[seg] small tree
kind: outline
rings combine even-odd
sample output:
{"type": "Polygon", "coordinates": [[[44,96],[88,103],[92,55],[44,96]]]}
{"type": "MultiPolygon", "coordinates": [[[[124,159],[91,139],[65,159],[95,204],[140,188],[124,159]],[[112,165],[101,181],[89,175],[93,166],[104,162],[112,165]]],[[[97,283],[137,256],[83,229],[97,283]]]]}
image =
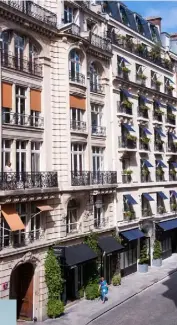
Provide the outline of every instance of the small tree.
{"type": "Polygon", "coordinates": [[[62,285],[63,283],[61,275],[61,270],[60,265],[55,256],[53,249],[49,249],[45,260],[45,280],[47,285],[48,291],[48,295],[47,312],[48,316],[53,318],[59,316],[62,312],[63,314],[64,308],[63,304],[60,299],[60,298],[62,291],[62,285]]]}
{"type": "Polygon", "coordinates": [[[156,240],[154,242],[153,257],[153,259],[161,259],[162,255],[162,250],[160,241],[156,240]]]}
{"type": "Polygon", "coordinates": [[[139,264],[148,264],[149,258],[147,252],[147,246],[148,245],[144,244],[140,252],[140,255],[139,264]]]}

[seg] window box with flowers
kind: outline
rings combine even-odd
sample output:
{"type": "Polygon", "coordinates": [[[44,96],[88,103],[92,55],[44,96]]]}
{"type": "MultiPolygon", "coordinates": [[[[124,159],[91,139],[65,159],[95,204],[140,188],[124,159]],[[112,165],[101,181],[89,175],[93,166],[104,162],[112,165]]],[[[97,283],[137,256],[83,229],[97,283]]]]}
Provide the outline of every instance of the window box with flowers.
{"type": "Polygon", "coordinates": [[[157,168],[156,171],[156,175],[159,176],[163,176],[164,175],[164,171],[160,168],[157,168]]]}
{"type": "Polygon", "coordinates": [[[145,105],[141,105],[140,108],[141,110],[146,111],[150,109],[149,107],[145,105]]]}
{"type": "Polygon", "coordinates": [[[125,100],[121,103],[123,104],[125,108],[130,109],[131,109],[133,104],[131,104],[133,103],[128,100],[125,100]]]}
{"type": "Polygon", "coordinates": [[[148,143],[149,145],[150,139],[150,138],[143,136],[145,137],[141,137],[140,139],[142,143],[147,145],[148,143]]]}
{"type": "Polygon", "coordinates": [[[161,86],[162,84],[162,82],[158,80],[154,80],[154,82],[157,86],[161,86]]]}
{"type": "Polygon", "coordinates": [[[160,108],[156,108],[155,111],[156,114],[159,115],[164,115],[164,113],[160,108]]]}
{"type": "Polygon", "coordinates": [[[140,77],[140,79],[145,81],[147,78],[147,76],[142,73],[138,73],[137,75],[139,79],[140,77]]]}
{"type": "Polygon", "coordinates": [[[141,172],[142,174],[142,176],[148,176],[150,173],[148,169],[149,168],[142,168],[141,172]]]}
{"type": "Polygon", "coordinates": [[[177,204],[176,203],[172,203],[171,205],[171,209],[172,211],[176,211],[177,209],[177,204]]]}
{"type": "Polygon", "coordinates": [[[126,67],[122,67],[121,70],[125,73],[130,73],[130,69],[129,69],[126,67]]]}
{"type": "Polygon", "coordinates": [[[130,134],[127,134],[127,140],[129,140],[135,142],[137,139],[137,137],[130,134]]]}
{"type": "Polygon", "coordinates": [[[128,169],[127,170],[123,170],[123,174],[126,175],[130,175],[134,172],[132,170],[128,169]]]}
{"type": "Polygon", "coordinates": [[[175,89],[174,86],[170,85],[165,86],[168,88],[166,89],[173,91],[175,89]]]}

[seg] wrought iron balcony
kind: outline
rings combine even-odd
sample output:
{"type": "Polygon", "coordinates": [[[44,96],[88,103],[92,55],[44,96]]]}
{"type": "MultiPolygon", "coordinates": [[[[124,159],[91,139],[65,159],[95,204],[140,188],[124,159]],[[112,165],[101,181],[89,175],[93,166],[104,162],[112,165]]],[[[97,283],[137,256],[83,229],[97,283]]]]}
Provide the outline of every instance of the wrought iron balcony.
{"type": "Polygon", "coordinates": [[[42,65],[34,63],[36,62],[34,61],[30,61],[23,58],[18,58],[18,57],[13,55],[9,52],[3,52],[2,50],[1,55],[1,63],[3,68],[7,68],[15,70],[37,76],[42,77],[42,65]]]}
{"type": "Polygon", "coordinates": [[[70,129],[73,131],[84,131],[85,133],[86,129],[86,122],[82,121],[71,120],[70,123],[70,129]]]}
{"type": "Polygon", "coordinates": [[[0,174],[0,189],[1,191],[10,190],[22,190],[26,189],[45,188],[59,187],[58,186],[57,172],[3,172],[1,173],[0,174]]]}
{"type": "Polygon", "coordinates": [[[70,81],[78,83],[84,85],[85,83],[85,76],[83,74],[75,72],[74,73],[71,71],[69,71],[69,79],[70,81]]]}
{"type": "Polygon", "coordinates": [[[94,172],[88,171],[72,171],[71,174],[71,182],[72,186],[80,186],[97,185],[106,185],[117,184],[117,172],[113,171],[98,171],[94,172]]]}
{"type": "Polygon", "coordinates": [[[10,112],[3,112],[2,115],[2,121],[3,125],[8,125],[19,126],[37,128],[43,128],[44,126],[44,121],[43,117],[38,117],[30,115],[20,114],[9,111],[10,112]]]}
{"type": "Polygon", "coordinates": [[[110,39],[108,38],[104,38],[97,35],[92,32],[90,32],[90,41],[91,45],[92,45],[106,52],[110,52],[111,54],[112,50],[112,43],[110,39]]]}
{"type": "Polygon", "coordinates": [[[52,27],[56,27],[57,25],[57,15],[54,13],[48,10],[37,4],[32,1],[17,1],[1,0],[0,3],[2,2],[8,6],[13,8],[31,17],[35,18],[35,19],[52,27]]]}
{"type": "Polygon", "coordinates": [[[141,118],[148,119],[149,118],[148,113],[148,109],[143,109],[140,107],[142,106],[138,107],[138,117],[143,117],[141,118]]]}
{"type": "Polygon", "coordinates": [[[105,137],[106,135],[106,127],[100,126],[92,125],[92,135],[95,136],[101,136],[105,137]]]}
{"type": "Polygon", "coordinates": [[[90,82],[90,92],[97,93],[101,93],[99,94],[103,93],[103,86],[102,85],[98,83],[94,83],[90,82]]]}
{"type": "Polygon", "coordinates": [[[129,106],[127,105],[122,102],[118,102],[117,105],[117,114],[121,113],[129,115],[132,115],[133,113],[133,105],[132,103],[131,107],[127,107],[129,106]]]}
{"type": "Polygon", "coordinates": [[[168,115],[168,112],[165,118],[165,122],[168,124],[170,124],[175,126],[176,124],[176,116],[174,114],[170,113],[168,115]]]}
{"type": "Polygon", "coordinates": [[[5,237],[0,237],[0,248],[1,250],[5,248],[14,248],[23,247],[32,244],[33,242],[42,240],[46,237],[45,236],[44,230],[40,229],[39,229],[37,230],[36,230],[28,232],[21,232],[19,235],[19,232],[10,232],[6,235],[3,236],[5,237]]]}
{"type": "Polygon", "coordinates": [[[126,139],[125,137],[125,139],[121,137],[118,137],[118,147],[121,148],[132,149],[136,149],[137,147],[137,142],[135,139],[134,141],[126,139]]]}

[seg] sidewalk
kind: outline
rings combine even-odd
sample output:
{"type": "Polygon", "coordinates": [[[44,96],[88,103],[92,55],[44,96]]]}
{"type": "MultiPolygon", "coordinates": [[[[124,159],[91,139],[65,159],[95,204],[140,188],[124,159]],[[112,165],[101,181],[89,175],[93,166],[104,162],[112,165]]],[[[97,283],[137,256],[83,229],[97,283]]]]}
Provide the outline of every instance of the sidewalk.
{"type": "MultiPolygon", "coordinates": [[[[116,287],[110,286],[109,291],[108,301],[103,304],[99,301],[91,301],[83,300],[70,307],[66,308],[65,315],[58,319],[54,320],[48,320],[42,323],[44,324],[61,325],[86,325],[96,318],[100,315],[122,303],[137,294],[161,280],[177,270],[177,254],[173,254],[173,256],[163,261],[163,264],[161,268],[157,268],[153,267],[149,268],[149,273],[143,274],[137,272],[122,279],[122,283],[120,287],[116,287]]],[[[36,323],[34,324],[38,325],[41,323],[36,323]]]]}

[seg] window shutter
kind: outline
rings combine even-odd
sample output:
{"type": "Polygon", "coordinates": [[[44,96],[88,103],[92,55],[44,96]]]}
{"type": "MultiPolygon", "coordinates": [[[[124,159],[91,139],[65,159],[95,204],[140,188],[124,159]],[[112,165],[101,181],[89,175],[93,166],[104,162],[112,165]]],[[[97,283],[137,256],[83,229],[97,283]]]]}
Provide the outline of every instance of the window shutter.
{"type": "Polygon", "coordinates": [[[12,109],[12,84],[7,84],[9,83],[2,82],[2,106],[3,108],[7,108],[12,109]]]}
{"type": "Polygon", "coordinates": [[[31,89],[30,92],[30,108],[31,110],[41,112],[41,91],[39,90],[31,89]]]}

